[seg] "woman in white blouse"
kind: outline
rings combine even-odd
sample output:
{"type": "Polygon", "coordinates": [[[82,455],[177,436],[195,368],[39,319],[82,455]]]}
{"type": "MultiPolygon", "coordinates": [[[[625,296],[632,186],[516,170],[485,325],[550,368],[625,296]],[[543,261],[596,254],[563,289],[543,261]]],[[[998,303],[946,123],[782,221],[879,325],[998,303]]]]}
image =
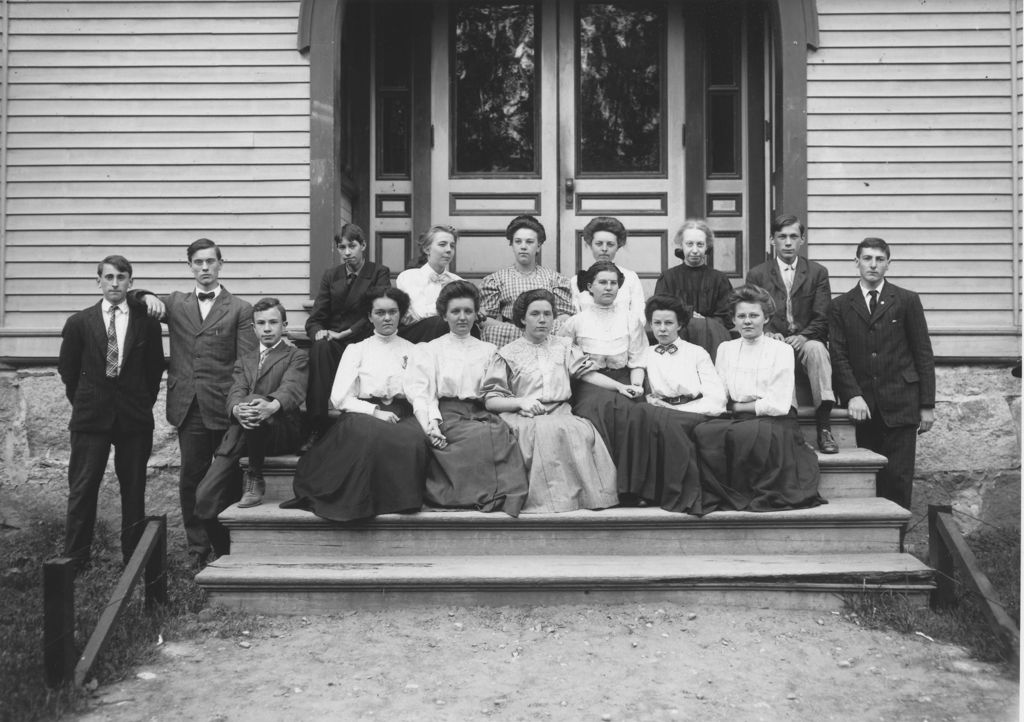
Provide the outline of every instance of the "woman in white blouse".
{"type": "Polygon", "coordinates": [[[687,429],[676,420],[644,402],[645,358],[648,346],[643,323],[625,307],[615,303],[623,281],[622,271],[609,261],[598,261],[583,274],[593,302],[565,323],[559,333],[572,339],[587,356],[588,366],[573,394],[573,413],[591,421],[604,441],[616,465],[619,501],[626,505],[655,505],[674,512],[700,513],[700,482],[693,444],[687,429]]]}
{"type": "MultiPolygon", "coordinates": [[[[583,229],[583,240],[590,250],[595,262],[600,261],[615,262],[616,255],[626,244],[628,235],[625,226],[615,217],[599,216],[592,219],[583,229]]],[[[616,263],[624,279],[615,302],[617,306],[623,307],[643,325],[645,321],[645,296],[642,284],[637,274],[616,263]]],[[[574,312],[578,313],[594,302],[593,297],[579,277],[580,274],[571,278],[574,312]]]]}
{"type": "Polygon", "coordinates": [[[368,316],[374,330],[372,337],[346,348],[336,375],[330,398],[332,407],[344,412],[340,418],[299,461],[293,483],[295,498],[280,505],[284,508],[306,508],[324,518],[337,521],[350,521],[387,513],[418,511],[422,505],[427,459],[427,440],[407,398],[408,375],[417,347],[396,335],[400,318],[408,311],[409,297],[403,291],[391,287],[373,289],[367,294],[368,316]]]}
{"type": "Polygon", "coordinates": [[[427,476],[425,500],[428,504],[443,507],[467,507],[486,512],[503,511],[513,517],[517,516],[526,500],[528,487],[525,464],[513,431],[497,416],[483,408],[483,381],[497,347],[470,336],[479,312],[480,295],[475,285],[466,281],[456,281],[444,286],[437,300],[437,315],[445,320],[451,332],[418,347],[409,382],[409,393],[416,417],[424,430],[432,447],[427,476]]]}
{"type": "Polygon", "coordinates": [[[409,309],[403,316],[400,336],[415,343],[433,340],[447,333],[449,327],[436,312],[436,301],[441,290],[446,284],[462,279],[448,269],[455,255],[458,232],[453,226],[436,225],[421,235],[418,241],[420,255],[417,261],[418,267],[406,270],[399,274],[395,285],[409,295],[410,301],[409,309]]]}
{"type": "Polygon", "coordinates": [[[815,506],[825,502],[818,494],[820,475],[816,454],[805,442],[792,406],[794,389],[794,353],[789,344],[764,336],[764,326],[775,310],[771,295],[759,286],[747,285],[735,290],[729,300],[733,321],[742,338],[720,344],[715,366],[726,387],[732,418],[707,421],[694,430],[700,455],[704,512],[726,509],[765,511],[815,506]]]}

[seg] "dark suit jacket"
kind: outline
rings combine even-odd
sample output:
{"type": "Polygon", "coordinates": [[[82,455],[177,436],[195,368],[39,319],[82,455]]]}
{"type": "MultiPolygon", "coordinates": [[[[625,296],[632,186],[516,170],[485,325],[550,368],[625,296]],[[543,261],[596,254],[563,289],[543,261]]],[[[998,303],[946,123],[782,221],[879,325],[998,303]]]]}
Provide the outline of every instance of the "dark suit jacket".
{"type": "Polygon", "coordinates": [[[390,286],[390,271],[388,267],[365,261],[350,289],[347,279],[347,266],[341,264],[324,272],[316,299],[305,325],[306,331],[311,341],[320,330],[341,331],[352,328],[354,339],[358,340],[368,335],[370,330],[370,324],[363,307],[364,299],[368,290],[376,286],[390,286]]]}
{"type": "Polygon", "coordinates": [[[252,352],[259,344],[252,329],[252,308],[250,304],[231,294],[223,287],[206,318],[202,319],[194,290],[173,293],[160,299],[166,304],[165,322],[170,333],[170,357],[167,399],[167,419],[174,426],[181,426],[193,400],[197,400],[204,426],[209,429],[227,429],[230,420],[224,409],[236,359],[252,352]]]}
{"type": "Polygon", "coordinates": [[[870,318],[859,285],[833,300],[830,313],[831,352],[835,386],[844,400],[863,395],[873,416],[879,414],[887,426],[913,426],[920,422],[920,408],[934,408],[936,386],[933,354],[924,312],[918,295],[886,281],[875,312],[870,318]]]}
{"type": "Polygon", "coordinates": [[[257,376],[259,349],[251,352],[236,361],[233,373],[233,383],[227,395],[225,410],[229,416],[234,405],[258,397],[272,397],[281,403],[281,409],[270,418],[297,424],[301,423],[301,409],[305,399],[308,375],[308,353],[283,341],[269,352],[264,364],[257,376]]]}
{"type": "MultiPolygon", "coordinates": [[[[823,266],[799,256],[795,270],[792,291],[793,316],[797,329],[796,333],[809,339],[824,342],[828,341],[828,313],[831,301],[831,292],[828,272],[823,266]]],[[[773,258],[749,270],[745,282],[763,287],[772,295],[776,305],[776,312],[769,321],[766,330],[787,336],[791,335],[786,318],[786,290],[785,283],[776,260],[773,258]]]]}
{"type": "Polygon", "coordinates": [[[116,379],[107,379],[106,371],[107,330],[100,302],[71,316],[63,327],[58,369],[72,407],[69,429],[73,431],[111,431],[116,421],[121,428],[153,429],[154,425],[152,407],[156,401],[165,364],[162,342],[162,332],[159,322],[146,316],[144,308],[129,306],[129,317],[120,372],[116,379]]]}

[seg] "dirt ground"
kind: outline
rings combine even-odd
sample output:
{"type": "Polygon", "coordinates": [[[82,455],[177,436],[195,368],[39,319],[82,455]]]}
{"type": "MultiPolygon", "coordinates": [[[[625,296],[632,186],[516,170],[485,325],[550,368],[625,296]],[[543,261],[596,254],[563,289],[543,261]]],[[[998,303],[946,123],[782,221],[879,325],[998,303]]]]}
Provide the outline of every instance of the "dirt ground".
{"type": "Polygon", "coordinates": [[[190,642],[164,641],[157,663],[138,669],[136,677],[94,691],[92,710],[78,719],[90,722],[130,720],[369,720],[973,720],[993,722],[1018,719],[1018,681],[1000,674],[997,668],[971,660],[962,649],[916,636],[865,630],[844,613],[778,612],[729,608],[699,609],[675,605],[592,607],[577,606],[481,609],[445,608],[363,611],[328,617],[263,617],[231,639],[219,637],[211,621],[209,637],[190,642]]]}

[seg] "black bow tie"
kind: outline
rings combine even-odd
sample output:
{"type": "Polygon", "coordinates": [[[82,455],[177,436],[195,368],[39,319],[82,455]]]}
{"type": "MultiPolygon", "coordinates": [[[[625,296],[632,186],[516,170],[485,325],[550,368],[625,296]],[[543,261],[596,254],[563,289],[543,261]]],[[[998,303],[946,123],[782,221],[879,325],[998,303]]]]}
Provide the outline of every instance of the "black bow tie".
{"type": "Polygon", "coordinates": [[[667,353],[671,355],[677,352],[677,347],[673,345],[659,345],[655,348],[655,352],[659,354],[663,354],[667,353]]]}
{"type": "Polygon", "coordinates": [[[215,292],[207,292],[205,293],[201,292],[197,294],[198,301],[210,301],[214,300],[215,296],[215,292]]]}

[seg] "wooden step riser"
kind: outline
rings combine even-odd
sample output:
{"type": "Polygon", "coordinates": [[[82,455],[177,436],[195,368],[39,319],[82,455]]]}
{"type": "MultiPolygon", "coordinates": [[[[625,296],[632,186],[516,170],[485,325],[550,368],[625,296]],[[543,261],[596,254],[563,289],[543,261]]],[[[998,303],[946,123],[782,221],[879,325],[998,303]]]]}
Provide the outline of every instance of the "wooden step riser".
{"type": "Polygon", "coordinates": [[[595,586],[573,589],[550,589],[522,588],[466,590],[457,588],[408,590],[398,590],[380,587],[355,590],[333,590],[315,586],[303,589],[285,590],[253,589],[208,589],[209,604],[254,614],[281,615],[310,615],[344,613],[355,609],[376,610],[421,607],[533,606],[627,604],[682,604],[694,608],[728,606],[758,609],[783,609],[823,611],[844,609],[843,595],[863,593],[893,593],[905,595],[913,606],[927,606],[931,588],[922,586],[882,585],[871,587],[860,585],[804,585],[800,587],[772,588],[746,584],[717,588],[712,586],[692,588],[662,589],[605,589],[595,586]]]}
{"type": "Polygon", "coordinates": [[[622,555],[769,554],[888,553],[899,552],[900,526],[865,523],[861,526],[773,527],[754,528],[735,526],[708,527],[703,525],[691,525],[687,528],[598,529],[557,531],[536,529],[519,531],[506,527],[491,529],[372,529],[350,530],[337,526],[274,528],[269,525],[231,525],[231,555],[237,557],[285,557],[304,555],[332,559],[373,555],[377,556],[554,555],[622,555]]]}
{"type": "MultiPolygon", "coordinates": [[[[869,498],[875,496],[875,468],[851,467],[836,469],[823,469],[819,489],[822,496],[827,499],[854,498],[869,498]]],[[[292,482],[293,476],[290,471],[265,471],[266,488],[265,503],[277,503],[292,498],[293,494],[292,482]]]]}

